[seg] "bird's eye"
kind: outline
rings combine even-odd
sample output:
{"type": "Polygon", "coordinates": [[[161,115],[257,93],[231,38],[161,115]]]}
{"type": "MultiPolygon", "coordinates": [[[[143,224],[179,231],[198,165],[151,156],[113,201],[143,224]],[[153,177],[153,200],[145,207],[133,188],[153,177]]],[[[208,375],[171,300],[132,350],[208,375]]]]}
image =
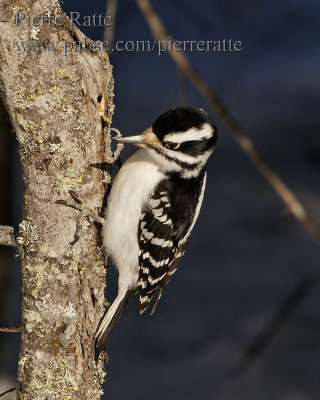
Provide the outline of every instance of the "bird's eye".
{"type": "Polygon", "coordinates": [[[167,148],[167,149],[174,150],[179,148],[180,147],[180,143],[168,142],[163,142],[163,146],[167,148]]]}

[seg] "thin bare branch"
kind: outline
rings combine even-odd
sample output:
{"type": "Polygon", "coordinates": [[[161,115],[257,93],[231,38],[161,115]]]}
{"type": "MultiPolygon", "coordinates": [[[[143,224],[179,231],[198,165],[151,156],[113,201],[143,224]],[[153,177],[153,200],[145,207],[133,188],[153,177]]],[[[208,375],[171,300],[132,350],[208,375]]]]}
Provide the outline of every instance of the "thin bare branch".
{"type": "Polygon", "coordinates": [[[0,397],[2,397],[6,394],[12,392],[16,390],[16,387],[14,387],[0,394],[0,397]]]}
{"type": "Polygon", "coordinates": [[[232,374],[244,374],[250,366],[261,354],[266,348],[272,340],[279,332],[292,315],[313,289],[316,283],[316,279],[313,275],[309,274],[303,277],[298,283],[296,287],[292,290],[284,301],[279,307],[264,328],[252,341],[245,350],[240,360],[232,370],[232,374]]]}
{"type": "Polygon", "coordinates": [[[14,228],[10,226],[0,226],[0,245],[10,246],[15,247],[17,247],[17,244],[15,235],[14,228]]]}
{"type": "Polygon", "coordinates": [[[20,332],[22,331],[22,327],[20,326],[9,327],[5,326],[1,326],[0,328],[0,332],[13,333],[20,332]]]}
{"type": "Polygon", "coordinates": [[[105,26],[103,38],[103,40],[108,42],[109,44],[109,49],[107,53],[110,55],[113,44],[113,43],[115,28],[116,15],[117,11],[118,0],[107,0],[106,10],[107,14],[109,11],[112,18],[111,22],[112,20],[111,26],[105,26]]]}
{"type": "MultiPolygon", "coordinates": [[[[284,182],[267,163],[260,154],[252,141],[246,134],[242,128],[206,81],[194,67],[185,53],[176,51],[172,45],[168,53],[181,70],[186,74],[196,87],[209,103],[213,110],[230,130],[237,142],[263,176],[282,200],[294,216],[310,234],[320,246],[320,231],[316,224],[312,221],[304,207],[295,195],[284,182]]],[[[167,42],[167,50],[169,47],[169,42],[174,43],[171,35],[169,36],[161,20],[153,8],[149,0],[135,0],[138,6],[149,25],[154,36],[159,40],[167,42]]]]}

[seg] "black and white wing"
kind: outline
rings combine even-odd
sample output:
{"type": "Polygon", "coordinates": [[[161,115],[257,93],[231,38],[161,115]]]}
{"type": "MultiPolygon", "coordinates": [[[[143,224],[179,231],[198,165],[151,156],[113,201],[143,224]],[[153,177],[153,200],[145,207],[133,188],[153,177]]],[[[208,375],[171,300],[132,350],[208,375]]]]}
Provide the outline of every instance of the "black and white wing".
{"type": "Polygon", "coordinates": [[[199,213],[203,197],[206,178],[205,169],[198,177],[189,179],[183,179],[179,177],[173,177],[169,180],[165,179],[159,183],[146,206],[142,211],[140,218],[138,233],[139,248],[139,281],[140,303],[140,313],[144,312],[148,306],[158,287],[159,293],[151,312],[153,312],[161,296],[162,289],[170,280],[172,275],[176,270],[185,250],[186,242],[190,234],[199,213]]]}

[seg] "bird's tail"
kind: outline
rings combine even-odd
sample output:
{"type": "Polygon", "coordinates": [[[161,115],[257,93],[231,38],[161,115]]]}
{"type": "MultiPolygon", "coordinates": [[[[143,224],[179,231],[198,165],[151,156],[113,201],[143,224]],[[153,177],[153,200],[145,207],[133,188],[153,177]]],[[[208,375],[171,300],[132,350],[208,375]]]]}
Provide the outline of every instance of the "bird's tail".
{"type": "Polygon", "coordinates": [[[100,353],[106,345],[112,331],[121,316],[123,311],[129,303],[136,292],[132,290],[128,290],[125,294],[120,296],[118,295],[110,307],[108,311],[102,320],[97,331],[95,335],[95,359],[97,363],[100,353]]]}

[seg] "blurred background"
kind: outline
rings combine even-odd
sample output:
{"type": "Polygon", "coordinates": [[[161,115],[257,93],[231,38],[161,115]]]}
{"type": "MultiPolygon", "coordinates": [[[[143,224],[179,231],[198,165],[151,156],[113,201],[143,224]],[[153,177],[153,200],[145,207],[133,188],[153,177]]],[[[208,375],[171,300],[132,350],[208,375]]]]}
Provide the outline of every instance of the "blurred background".
{"type": "MultiPolygon", "coordinates": [[[[154,315],[139,316],[137,300],[132,303],[117,326],[109,342],[109,362],[104,399],[113,400],[173,399],[178,400],[318,400],[320,396],[320,293],[319,286],[320,248],[285,208],[282,202],[260,175],[216,115],[212,114],[220,133],[218,144],[208,164],[207,189],[199,219],[190,238],[186,253],[176,274],[166,289],[154,315]]],[[[188,57],[226,105],[268,162],[296,194],[305,206],[313,220],[320,226],[320,82],[319,78],[320,62],[320,4],[318,0],[272,0],[265,2],[254,0],[203,0],[196,2],[190,0],[152,1],[169,32],[176,40],[238,40],[242,42],[242,52],[187,52],[188,57]]],[[[113,125],[125,135],[137,134],[147,127],[165,110],[178,105],[202,107],[211,112],[207,103],[188,80],[183,77],[166,53],[125,51],[112,51],[110,56],[115,80],[115,110],[113,125]]],[[[13,138],[5,132],[6,116],[2,111],[0,141],[0,224],[18,224],[21,218],[22,188],[21,168],[13,138]]],[[[0,247],[0,325],[18,325],[20,320],[21,283],[20,268],[13,251],[0,247]]],[[[114,41],[154,40],[148,26],[134,1],[119,0],[114,23],[114,41]]],[[[19,348],[19,334],[0,333],[0,393],[14,385],[19,348]]],[[[93,1],[65,0],[63,8],[66,13],[78,11],[81,16],[106,15],[106,2],[97,0],[93,1]]],[[[106,296],[110,302],[115,296],[117,275],[109,268],[106,296]]],[[[93,40],[103,39],[103,26],[81,28],[93,40]]],[[[123,160],[135,150],[129,147],[122,154],[123,160]]]]}

